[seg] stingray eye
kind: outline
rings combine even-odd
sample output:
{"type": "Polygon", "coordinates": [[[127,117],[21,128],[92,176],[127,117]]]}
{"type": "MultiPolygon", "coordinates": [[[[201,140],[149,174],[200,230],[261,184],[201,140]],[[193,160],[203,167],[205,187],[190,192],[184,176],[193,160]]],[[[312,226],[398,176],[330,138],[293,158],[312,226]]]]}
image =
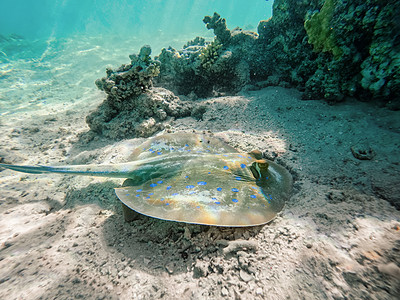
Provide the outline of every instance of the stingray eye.
{"type": "Polygon", "coordinates": [[[258,166],[260,169],[261,170],[267,170],[269,165],[268,165],[267,161],[263,160],[257,160],[256,162],[258,166]]]}
{"type": "Polygon", "coordinates": [[[252,174],[257,181],[259,179],[261,175],[258,169],[257,170],[257,165],[255,161],[249,168],[251,170],[252,174]]]}

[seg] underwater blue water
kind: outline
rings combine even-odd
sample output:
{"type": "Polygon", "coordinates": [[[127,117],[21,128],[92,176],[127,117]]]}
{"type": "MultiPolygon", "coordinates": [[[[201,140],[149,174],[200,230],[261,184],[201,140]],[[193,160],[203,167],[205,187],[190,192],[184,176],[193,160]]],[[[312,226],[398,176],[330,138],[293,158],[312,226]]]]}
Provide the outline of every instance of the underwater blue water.
{"type": "Polygon", "coordinates": [[[112,1],[104,0],[19,0],[8,1],[0,0],[0,35],[17,34],[27,38],[66,37],[76,34],[96,35],[100,33],[104,34],[127,35],[141,35],[148,34],[161,35],[184,34],[205,31],[202,20],[205,15],[212,15],[215,10],[228,20],[228,25],[231,29],[237,26],[250,29],[255,29],[259,21],[270,17],[273,1],[257,0],[147,0],[118,0],[112,1]]]}
{"type": "Polygon", "coordinates": [[[10,1],[0,0],[0,116],[23,110],[40,108],[49,103],[72,103],[76,101],[96,101],[99,97],[99,92],[94,84],[95,80],[104,76],[106,67],[110,66],[114,68],[129,62],[128,56],[133,53],[137,53],[144,44],[149,44],[152,48],[152,56],[159,54],[162,48],[170,46],[179,49],[188,41],[200,36],[212,41],[214,35],[212,30],[207,30],[202,20],[207,15],[211,15],[216,11],[227,20],[228,27],[232,29],[238,26],[245,29],[256,31],[259,20],[271,18],[273,1],[257,0],[193,0],[189,1],[175,0],[46,0],[16,0],[10,1]]]}

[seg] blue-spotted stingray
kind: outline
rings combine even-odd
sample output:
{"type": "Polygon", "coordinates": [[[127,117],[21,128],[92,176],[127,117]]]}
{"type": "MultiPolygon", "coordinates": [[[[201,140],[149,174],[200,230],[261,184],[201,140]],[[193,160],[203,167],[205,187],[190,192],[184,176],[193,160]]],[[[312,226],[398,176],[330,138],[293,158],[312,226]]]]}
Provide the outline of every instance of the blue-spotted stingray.
{"type": "Polygon", "coordinates": [[[260,225],[271,221],[283,209],[285,202],[290,196],[292,185],[292,177],[286,169],[271,161],[263,159],[260,151],[253,151],[249,153],[242,153],[217,138],[205,134],[185,133],[166,134],[150,139],[134,150],[126,163],[110,165],[101,165],[35,166],[0,164],[1,167],[27,173],[64,173],[74,175],[81,175],[125,178],[129,179],[129,186],[114,189],[117,196],[126,207],[142,214],[161,219],[189,223],[219,226],[239,227],[260,225]]]}

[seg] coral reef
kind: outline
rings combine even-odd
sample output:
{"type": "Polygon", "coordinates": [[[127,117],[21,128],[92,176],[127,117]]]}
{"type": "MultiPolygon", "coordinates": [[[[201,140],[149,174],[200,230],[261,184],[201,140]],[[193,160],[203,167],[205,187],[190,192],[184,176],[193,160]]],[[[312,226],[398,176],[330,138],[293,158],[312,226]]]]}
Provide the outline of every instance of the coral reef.
{"type": "Polygon", "coordinates": [[[250,69],[251,52],[257,37],[256,33],[236,28],[232,31],[227,28],[225,19],[221,18],[219,14],[215,13],[212,17],[206,16],[203,21],[205,22],[208,29],[213,29],[216,36],[212,42],[207,42],[202,38],[197,37],[196,39],[187,43],[180,51],[172,48],[162,49],[161,53],[157,58],[161,63],[160,75],[156,81],[157,84],[168,88],[179,94],[190,95],[197,97],[204,97],[238,92],[250,81],[251,67],[250,69]]]}
{"type": "Polygon", "coordinates": [[[377,99],[389,103],[398,103],[400,64],[399,57],[400,49],[399,36],[400,22],[399,18],[400,8],[395,1],[386,0],[382,1],[374,0],[361,1],[325,0],[306,1],[302,0],[275,0],[274,5],[274,14],[270,20],[260,22],[258,29],[259,34],[257,59],[264,68],[258,69],[257,72],[262,79],[272,75],[278,75],[284,80],[304,91],[304,99],[325,99],[331,102],[341,101],[347,96],[353,96],[363,100],[377,99]]]}
{"type": "Polygon", "coordinates": [[[114,71],[110,68],[106,68],[106,77],[96,80],[95,84],[99,89],[104,91],[108,96],[108,102],[110,102],[110,106],[117,108],[127,99],[138,96],[147,90],[152,86],[152,79],[159,74],[159,62],[151,59],[150,54],[151,54],[151,50],[150,46],[146,45],[140,49],[139,55],[134,54],[130,55],[131,63],[122,65],[114,71]]]}
{"type": "Polygon", "coordinates": [[[394,6],[390,5],[383,6],[381,10],[376,12],[373,36],[369,50],[369,56],[361,63],[361,76],[362,74],[361,86],[365,89],[372,93],[373,97],[390,97],[393,95],[399,95],[400,91],[400,15],[399,4],[394,6]]]}
{"type": "Polygon", "coordinates": [[[163,49],[158,58],[161,63],[161,72],[157,84],[172,89],[175,93],[202,97],[227,93],[234,93],[251,84],[256,88],[268,84],[270,77],[272,85],[293,86],[302,91],[304,99],[324,99],[331,103],[341,101],[348,97],[355,97],[364,101],[378,100],[394,109],[400,109],[400,101],[398,96],[400,88],[400,6],[393,0],[344,1],[340,0],[275,0],[273,8],[273,18],[259,22],[258,34],[237,28],[229,30],[225,20],[215,13],[202,19],[208,29],[214,30],[215,38],[210,44],[199,37],[185,45],[180,51],[172,48],[163,49]]]}
{"type": "Polygon", "coordinates": [[[215,12],[212,17],[208,16],[206,16],[203,20],[203,21],[206,25],[207,29],[213,29],[216,36],[218,40],[222,43],[226,45],[228,45],[232,36],[232,35],[229,29],[227,28],[226,21],[223,17],[222,19],[219,14],[215,12]]]}
{"type": "MultiPolygon", "coordinates": [[[[158,90],[163,95],[157,95],[155,90],[150,89],[153,83],[181,95],[187,95],[190,99],[235,93],[245,88],[260,88],[268,85],[293,86],[302,91],[304,99],[324,99],[332,103],[341,101],[350,96],[363,100],[378,100],[392,109],[400,109],[400,7],[394,0],[356,0],[352,1],[336,0],[275,0],[273,18],[259,23],[258,34],[238,28],[230,30],[222,17],[216,13],[203,19],[207,28],[214,30],[215,38],[210,43],[200,36],[187,43],[182,49],[164,48],[154,61],[150,58],[151,50],[149,46],[144,46],[138,55],[130,55],[131,63],[115,70],[107,69],[107,76],[96,81],[96,85],[107,94],[107,99],[98,110],[87,117],[87,122],[93,131],[113,136],[147,136],[164,127],[161,123],[169,118],[189,115],[192,103],[179,101],[171,92],[158,90]],[[113,125],[118,118],[124,118],[124,126],[113,125]],[[177,107],[176,112],[170,107],[177,107]]],[[[193,116],[201,120],[205,107],[192,108],[193,116]]]]}
{"type": "Polygon", "coordinates": [[[90,128],[92,133],[101,134],[112,139],[118,139],[130,137],[147,137],[164,128],[167,123],[174,118],[186,116],[190,115],[192,103],[187,102],[183,102],[170,91],[163,88],[152,88],[152,79],[159,74],[160,63],[150,58],[151,50],[149,46],[143,46],[138,55],[134,54],[129,56],[131,60],[131,64],[123,65],[114,71],[108,67],[106,71],[107,76],[95,81],[98,88],[106,93],[107,97],[103,103],[86,117],[86,121],[90,128]]]}
{"type": "Polygon", "coordinates": [[[342,50],[338,46],[336,43],[336,38],[332,29],[331,25],[335,7],[337,3],[336,4],[336,0],[326,0],[322,7],[320,12],[313,13],[311,17],[306,18],[304,24],[308,37],[308,42],[314,45],[314,50],[318,52],[323,51],[331,51],[335,58],[339,58],[342,54],[342,50]]]}
{"type": "Polygon", "coordinates": [[[120,104],[118,111],[110,105],[110,102],[106,100],[93,112],[86,117],[86,121],[93,133],[100,134],[111,139],[121,139],[131,137],[148,137],[165,128],[168,123],[175,118],[190,116],[192,107],[191,103],[182,101],[170,91],[163,88],[152,88],[143,93],[138,96],[132,97],[120,104]]]}
{"type": "Polygon", "coordinates": [[[326,0],[322,7],[320,12],[316,12],[310,17],[305,20],[304,24],[304,28],[306,29],[308,37],[308,42],[314,46],[314,50],[318,52],[321,51],[331,51],[334,57],[339,58],[343,53],[336,43],[336,38],[332,29],[330,26],[335,8],[336,0],[326,0]]]}
{"type": "Polygon", "coordinates": [[[217,38],[215,40],[202,49],[202,50],[199,56],[201,61],[201,67],[205,70],[211,70],[213,66],[220,56],[221,55],[221,51],[222,45],[217,38]]]}

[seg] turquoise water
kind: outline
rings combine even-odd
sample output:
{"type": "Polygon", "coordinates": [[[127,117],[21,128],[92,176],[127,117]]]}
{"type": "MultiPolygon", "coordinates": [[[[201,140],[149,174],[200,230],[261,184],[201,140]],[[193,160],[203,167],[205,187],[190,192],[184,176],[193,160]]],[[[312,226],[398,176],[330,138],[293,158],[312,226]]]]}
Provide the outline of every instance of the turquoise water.
{"type": "Polygon", "coordinates": [[[12,1],[1,1],[0,21],[1,35],[18,34],[26,38],[65,37],[77,34],[93,35],[100,34],[126,35],[126,39],[131,35],[165,35],[188,34],[200,32],[204,32],[204,25],[201,20],[205,15],[209,15],[216,11],[227,19],[229,27],[233,28],[237,26],[243,27],[250,26],[256,27],[259,21],[270,17],[272,1],[258,0],[215,0],[211,1],[199,0],[188,1],[182,0],[118,0],[114,1],[104,0],[16,0],[12,1]]]}
{"type": "Polygon", "coordinates": [[[249,6],[249,0],[217,0],[211,1],[195,0],[191,1],[167,0],[118,0],[114,1],[100,0],[16,0],[7,2],[3,0],[1,4],[0,17],[0,115],[9,114],[20,110],[33,109],[54,102],[70,103],[84,99],[98,92],[93,82],[104,75],[106,66],[116,67],[129,61],[128,55],[137,52],[144,43],[152,46],[153,56],[158,54],[163,47],[172,46],[179,49],[188,41],[198,36],[203,36],[210,40],[214,37],[213,32],[206,29],[202,20],[205,15],[211,15],[216,11],[227,20],[228,27],[232,29],[238,26],[242,28],[256,31],[259,20],[271,18],[273,1],[253,0],[249,6]]]}

